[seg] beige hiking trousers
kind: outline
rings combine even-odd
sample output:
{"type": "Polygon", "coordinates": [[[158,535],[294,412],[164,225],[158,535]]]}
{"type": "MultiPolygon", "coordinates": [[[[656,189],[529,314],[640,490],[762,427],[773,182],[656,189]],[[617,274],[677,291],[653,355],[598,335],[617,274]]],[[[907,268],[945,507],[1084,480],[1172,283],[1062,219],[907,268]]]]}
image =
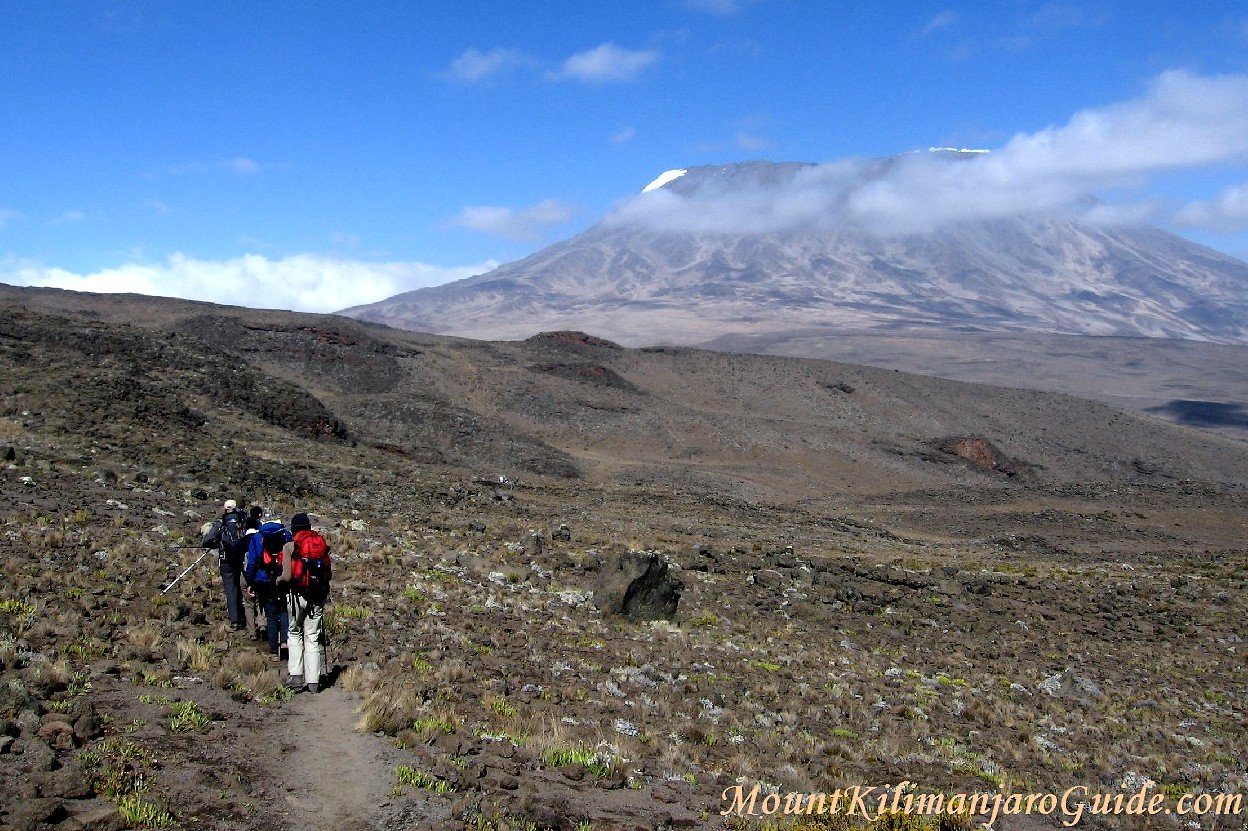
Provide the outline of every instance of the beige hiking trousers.
{"type": "Polygon", "coordinates": [[[288,594],[287,602],[289,615],[288,634],[288,671],[291,676],[302,676],[307,684],[318,683],[323,667],[322,625],[324,604],[309,600],[293,591],[288,594]]]}

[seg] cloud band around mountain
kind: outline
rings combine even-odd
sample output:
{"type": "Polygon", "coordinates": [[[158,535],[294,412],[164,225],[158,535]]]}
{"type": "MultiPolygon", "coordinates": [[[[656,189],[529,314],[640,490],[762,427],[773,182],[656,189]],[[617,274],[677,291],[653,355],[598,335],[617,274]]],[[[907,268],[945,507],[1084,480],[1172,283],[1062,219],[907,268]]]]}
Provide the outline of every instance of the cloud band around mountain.
{"type": "MultiPolygon", "coordinates": [[[[989,154],[913,153],[884,160],[841,160],[804,169],[784,182],[744,189],[709,190],[686,197],[666,188],[630,198],[619,205],[606,222],[650,224],[657,229],[733,233],[764,233],[833,225],[882,234],[924,233],[950,222],[976,221],[1035,213],[1066,213],[1096,221],[1141,221],[1157,210],[1158,201],[1147,193],[1147,183],[1159,173],[1248,160],[1248,75],[1200,76],[1180,69],[1158,75],[1141,98],[1076,113],[1065,125],[1018,135],[989,154]],[[1093,205],[1088,196],[1108,189],[1127,190],[1141,194],[1134,204],[1112,207],[1093,205]]],[[[1243,209],[1235,190],[1209,205],[1168,212],[1186,218],[1189,225],[1228,226],[1241,223],[1243,209]]]]}

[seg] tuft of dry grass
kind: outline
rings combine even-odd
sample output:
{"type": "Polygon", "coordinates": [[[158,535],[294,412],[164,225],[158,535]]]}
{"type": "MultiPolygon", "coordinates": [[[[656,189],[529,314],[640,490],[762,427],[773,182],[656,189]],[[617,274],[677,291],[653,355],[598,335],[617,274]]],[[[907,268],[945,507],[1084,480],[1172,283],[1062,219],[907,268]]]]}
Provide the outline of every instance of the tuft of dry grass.
{"type": "Polygon", "coordinates": [[[219,664],[217,650],[211,645],[198,640],[178,639],[177,644],[179,660],[193,672],[207,673],[219,664]]]}
{"type": "Polygon", "coordinates": [[[353,664],[341,673],[337,682],[342,689],[352,692],[370,693],[376,690],[379,683],[379,675],[376,671],[363,668],[360,664],[353,664]]]}
{"type": "Polygon", "coordinates": [[[163,637],[159,627],[151,623],[146,623],[136,626],[127,626],[125,630],[125,642],[128,647],[129,656],[144,661],[154,660],[163,641],[163,637]]]}

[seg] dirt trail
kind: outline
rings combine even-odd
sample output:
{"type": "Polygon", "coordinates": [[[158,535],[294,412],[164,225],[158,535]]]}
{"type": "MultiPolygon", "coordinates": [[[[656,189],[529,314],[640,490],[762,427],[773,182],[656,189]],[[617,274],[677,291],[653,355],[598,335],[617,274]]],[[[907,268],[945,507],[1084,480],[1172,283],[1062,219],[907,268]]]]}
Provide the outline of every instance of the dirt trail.
{"type": "Polygon", "coordinates": [[[391,827],[399,810],[391,801],[397,750],[390,743],[371,734],[356,732],[358,697],[333,687],[316,694],[300,693],[284,708],[290,717],[283,734],[284,776],[291,828],[332,828],[338,831],[377,831],[391,827]]]}

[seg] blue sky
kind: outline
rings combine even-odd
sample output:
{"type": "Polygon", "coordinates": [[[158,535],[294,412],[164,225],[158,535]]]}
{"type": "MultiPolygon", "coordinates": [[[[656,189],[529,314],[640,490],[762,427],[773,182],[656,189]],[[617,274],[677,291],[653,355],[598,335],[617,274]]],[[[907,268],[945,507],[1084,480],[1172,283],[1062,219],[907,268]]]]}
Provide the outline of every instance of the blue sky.
{"type": "Polygon", "coordinates": [[[0,281],[102,290],[134,290],[248,304],[331,310],[480,271],[582,230],[666,169],[753,159],[824,162],[939,146],[999,148],[1070,125],[1079,113],[1112,116],[1134,102],[1162,115],[1172,99],[1157,93],[1159,79],[1180,71],[1190,95],[1224,98],[1199,117],[1231,126],[1217,152],[1144,165],[1113,177],[1088,176],[1088,189],[1125,204],[1146,206],[1148,218],[1236,256],[1248,256],[1248,135],[1238,132],[1248,88],[1248,9],[1233,3],[1089,2],[889,3],[782,0],[655,0],[648,2],[238,2],[0,0],[0,281]]]}

